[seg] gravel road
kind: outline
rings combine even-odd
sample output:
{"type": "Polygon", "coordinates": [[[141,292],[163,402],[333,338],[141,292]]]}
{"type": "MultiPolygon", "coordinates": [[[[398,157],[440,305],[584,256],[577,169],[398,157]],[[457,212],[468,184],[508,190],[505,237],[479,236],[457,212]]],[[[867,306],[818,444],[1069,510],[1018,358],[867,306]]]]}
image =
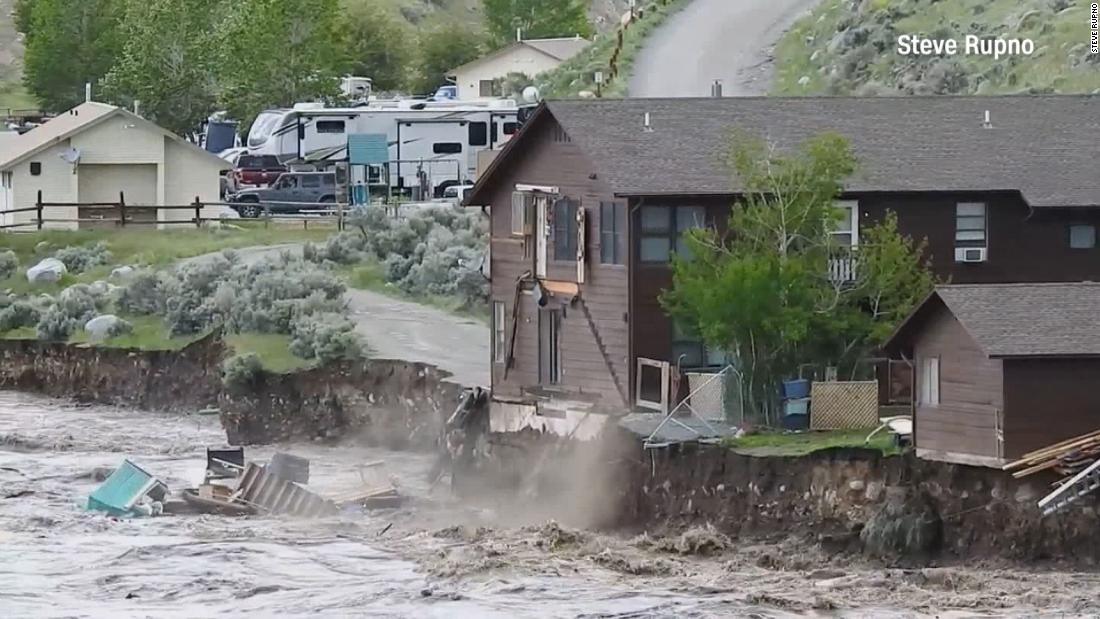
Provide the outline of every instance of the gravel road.
{"type": "Polygon", "coordinates": [[[629,91],[631,97],[695,97],[710,96],[710,86],[715,79],[722,79],[724,96],[749,96],[766,94],[769,86],[771,50],[787,28],[805,12],[813,8],[819,0],[694,0],[691,4],[673,16],[655,33],[636,59],[629,91]]]}

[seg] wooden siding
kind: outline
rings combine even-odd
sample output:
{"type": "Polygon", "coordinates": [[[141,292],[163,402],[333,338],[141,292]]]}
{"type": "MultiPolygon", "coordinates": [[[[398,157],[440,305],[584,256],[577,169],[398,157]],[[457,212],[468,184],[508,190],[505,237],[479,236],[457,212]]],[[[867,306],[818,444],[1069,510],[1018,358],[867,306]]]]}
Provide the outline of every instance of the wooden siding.
{"type": "Polygon", "coordinates": [[[1100,379],[1100,359],[1005,359],[1004,364],[1006,410],[1005,429],[1005,455],[1010,458],[1068,438],[1100,429],[1100,391],[1096,388],[1100,379]]]}
{"type": "Polygon", "coordinates": [[[956,318],[944,307],[938,307],[931,313],[914,342],[916,375],[915,388],[919,395],[921,360],[939,356],[940,406],[928,406],[918,401],[915,422],[915,446],[923,450],[994,458],[999,456],[997,436],[997,411],[1004,408],[1002,361],[989,359],[956,318]]]}
{"type": "MultiPolygon", "coordinates": [[[[609,188],[594,175],[594,168],[575,143],[554,141],[554,120],[547,115],[542,121],[525,129],[532,132],[524,150],[515,152],[497,173],[501,180],[490,190],[492,300],[505,303],[506,337],[510,337],[516,281],[525,272],[534,270],[533,257],[525,257],[524,239],[511,236],[511,195],[517,183],[558,187],[562,196],[577,200],[586,211],[588,270],[585,283],[580,285],[581,301],[576,304],[561,306],[559,300],[551,300],[547,307],[563,307],[561,342],[562,382],[553,389],[564,397],[596,400],[603,407],[621,410],[625,407],[592,328],[598,333],[623,390],[628,389],[628,269],[626,265],[600,265],[600,202],[613,200],[609,188]],[[593,320],[590,326],[583,307],[588,309],[593,320]]],[[[538,317],[533,295],[522,294],[514,352],[515,361],[505,380],[503,364],[493,363],[492,374],[494,397],[523,398],[525,389],[538,387],[538,317]]],[[[552,245],[549,249],[547,279],[577,282],[575,261],[554,261],[552,245]]]]}

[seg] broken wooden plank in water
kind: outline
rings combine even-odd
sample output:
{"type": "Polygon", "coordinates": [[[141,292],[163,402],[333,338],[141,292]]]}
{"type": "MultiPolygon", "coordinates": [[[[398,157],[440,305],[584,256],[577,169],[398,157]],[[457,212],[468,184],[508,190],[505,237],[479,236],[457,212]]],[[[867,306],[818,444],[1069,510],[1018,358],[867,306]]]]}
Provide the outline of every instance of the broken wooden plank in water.
{"type": "Polygon", "coordinates": [[[273,514],[288,514],[303,517],[323,516],[336,512],[336,505],[290,481],[271,475],[262,467],[254,463],[249,463],[239,485],[239,496],[236,500],[256,506],[265,512],[273,514]]]}

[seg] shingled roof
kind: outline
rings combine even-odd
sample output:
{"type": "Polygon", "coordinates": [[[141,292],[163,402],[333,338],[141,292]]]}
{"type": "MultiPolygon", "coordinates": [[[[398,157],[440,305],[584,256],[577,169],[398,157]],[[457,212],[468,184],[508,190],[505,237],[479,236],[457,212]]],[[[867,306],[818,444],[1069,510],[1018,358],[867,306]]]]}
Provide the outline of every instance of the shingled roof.
{"type": "Polygon", "coordinates": [[[784,149],[825,130],[836,130],[850,139],[861,168],[847,184],[848,191],[1019,191],[1027,202],[1035,207],[1100,206],[1100,96],[1085,95],[958,97],[954,96],[853,98],[847,97],[651,99],[550,101],[545,105],[618,195],[729,194],[739,191],[724,161],[733,128],[764,139],[784,149]],[[649,113],[651,131],[644,130],[644,114],[649,113]],[[992,126],[983,126],[987,110],[992,126]]]}
{"type": "Polygon", "coordinates": [[[920,316],[928,308],[940,302],[951,312],[987,355],[996,358],[1028,356],[1100,356],[1100,283],[1076,283],[941,285],[898,330],[888,347],[897,346],[899,340],[907,340],[920,316]]]}

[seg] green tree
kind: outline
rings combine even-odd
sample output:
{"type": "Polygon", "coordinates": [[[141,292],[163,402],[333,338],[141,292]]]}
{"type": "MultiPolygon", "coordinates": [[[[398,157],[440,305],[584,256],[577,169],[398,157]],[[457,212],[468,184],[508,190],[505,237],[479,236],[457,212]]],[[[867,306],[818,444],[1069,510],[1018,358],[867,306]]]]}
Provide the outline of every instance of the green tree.
{"type": "Polygon", "coordinates": [[[488,33],[495,46],[502,46],[514,40],[518,28],[525,39],[576,36],[589,37],[593,31],[587,17],[586,4],[578,0],[483,0],[483,6],[488,33]]]}
{"type": "Polygon", "coordinates": [[[729,352],[737,360],[745,391],[746,410],[764,421],[771,420],[779,381],[796,373],[801,363],[854,364],[877,347],[934,283],[923,257],[924,245],[899,236],[894,215],[865,232],[857,254],[831,234],[843,213],[835,205],[846,179],[856,170],[856,162],[846,138],[829,132],[807,139],[795,152],[779,154],[762,142],[735,136],[729,161],[745,193],[731,212],[727,235],[713,229],[693,229],[686,238],[690,256],[673,259],[673,287],[662,295],[661,301],[671,317],[699,333],[709,345],[729,352]],[[855,258],[855,281],[842,282],[829,277],[830,260],[855,258]]]}
{"type": "Polygon", "coordinates": [[[396,18],[388,7],[377,0],[358,0],[347,3],[348,51],[353,74],[372,78],[374,87],[380,90],[396,90],[404,86],[411,58],[410,29],[396,18]]]}
{"type": "Polygon", "coordinates": [[[176,0],[126,0],[126,17],[122,26],[124,44],[120,59],[103,80],[104,93],[115,103],[128,106],[135,100],[140,101],[143,114],[162,126],[182,135],[193,130],[214,110],[216,98],[216,78],[219,57],[214,28],[223,0],[190,0],[184,4],[176,0]]]}
{"type": "Polygon", "coordinates": [[[28,90],[37,97],[46,110],[63,111],[83,101],[85,83],[97,83],[115,63],[121,48],[119,25],[122,21],[123,9],[121,0],[34,0],[28,5],[19,5],[16,17],[26,30],[26,43],[24,59],[24,83],[28,90]]]}
{"type": "Polygon", "coordinates": [[[482,34],[477,31],[461,26],[442,24],[421,33],[419,41],[414,74],[410,77],[409,89],[417,93],[429,93],[447,82],[447,75],[453,69],[479,57],[481,53],[482,34]]]}
{"type": "Polygon", "coordinates": [[[288,106],[301,101],[332,98],[338,95],[340,75],[348,68],[342,18],[338,0],[235,0],[229,3],[217,29],[223,55],[220,60],[219,81],[220,104],[235,117],[247,125],[266,107],[288,106]]]}
{"type": "Polygon", "coordinates": [[[30,32],[31,24],[32,6],[35,0],[16,0],[12,12],[14,23],[17,31],[26,34],[30,32]]]}

